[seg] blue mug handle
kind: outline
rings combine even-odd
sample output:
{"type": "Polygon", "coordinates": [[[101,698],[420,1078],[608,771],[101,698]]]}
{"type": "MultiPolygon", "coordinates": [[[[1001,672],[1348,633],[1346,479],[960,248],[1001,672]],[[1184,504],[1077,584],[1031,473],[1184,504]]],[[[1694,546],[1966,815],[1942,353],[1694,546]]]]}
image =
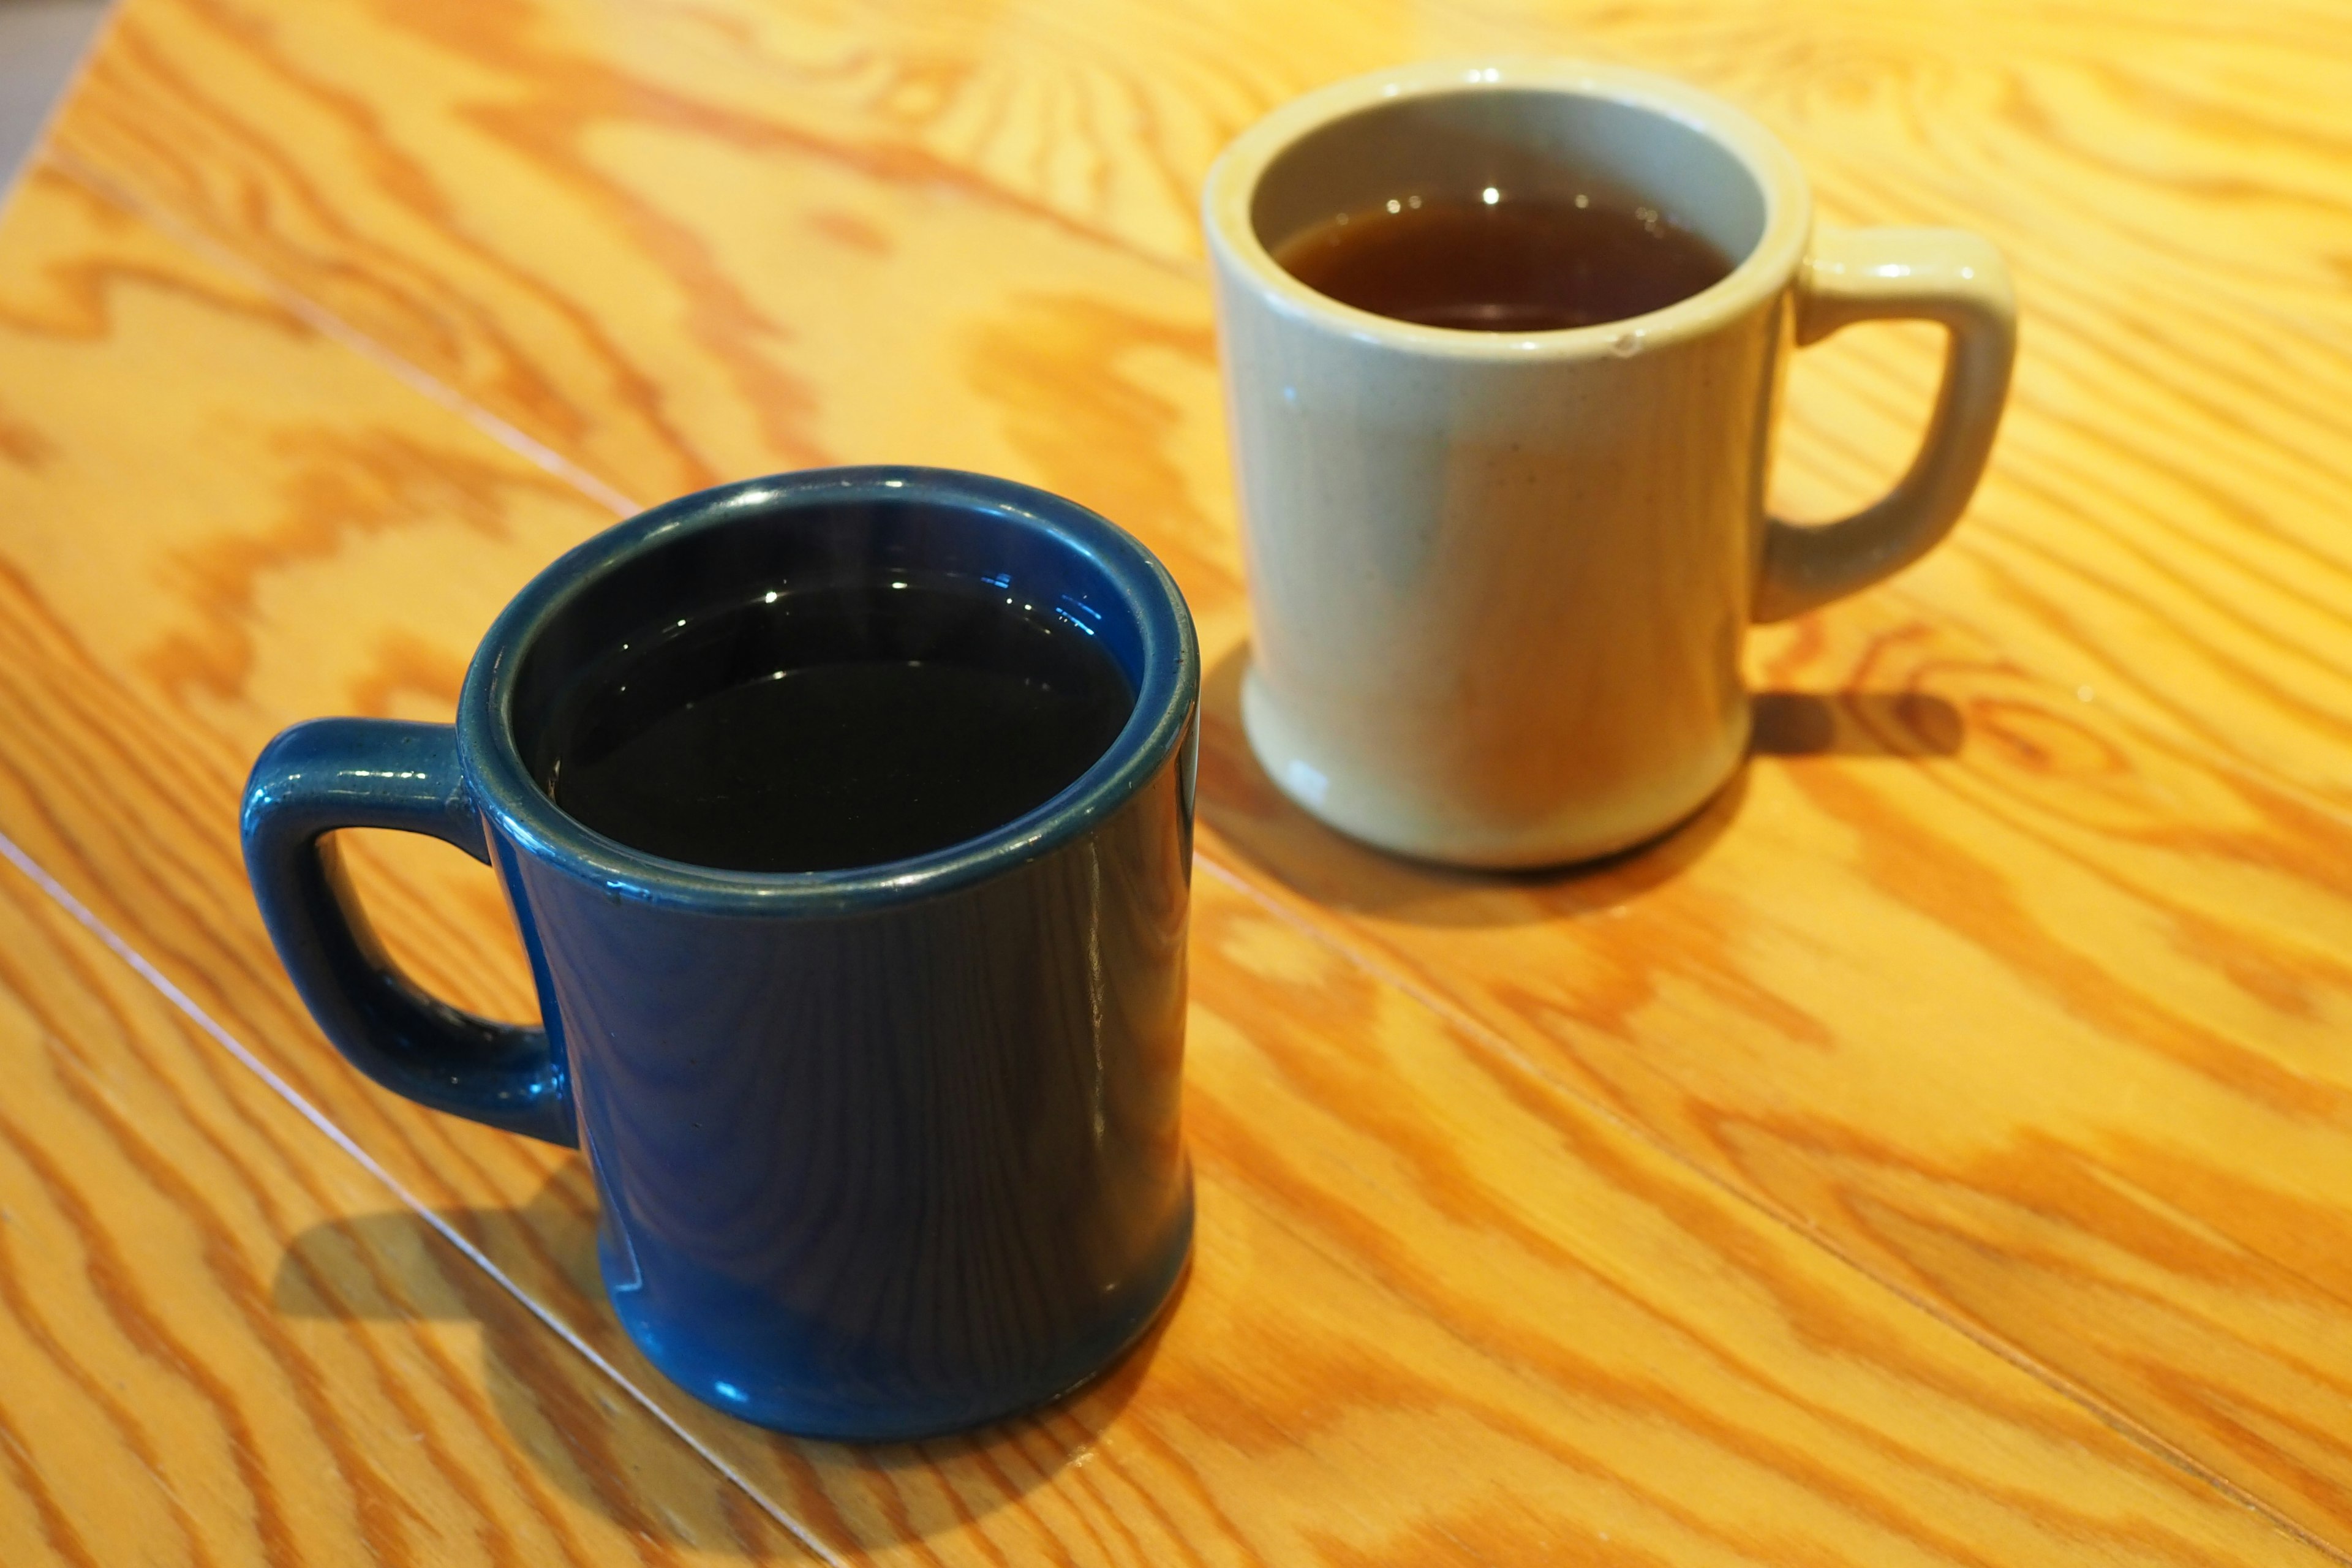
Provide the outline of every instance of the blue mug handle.
{"type": "Polygon", "coordinates": [[[485,827],[463,773],[453,726],[340,717],[301,723],[277,735],[257,759],[243,796],[242,837],[247,870],[267,929],[302,999],[326,1036],[355,1067],[380,1084],[425,1106],[572,1148],[579,1142],[565,1065],[543,1028],[496,1022],[466,1012],[423,992],[394,964],[353,895],[331,835],[344,827],[389,828],[428,835],[489,863],[485,827]]]}

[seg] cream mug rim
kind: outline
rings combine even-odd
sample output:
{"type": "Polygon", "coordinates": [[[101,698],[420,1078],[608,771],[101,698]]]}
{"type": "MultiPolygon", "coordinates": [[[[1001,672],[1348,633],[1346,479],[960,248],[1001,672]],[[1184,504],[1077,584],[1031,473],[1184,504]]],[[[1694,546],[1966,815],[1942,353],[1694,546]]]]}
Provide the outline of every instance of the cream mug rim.
{"type": "Polygon", "coordinates": [[[1628,68],[1558,58],[1503,57],[1431,60],[1390,68],[1325,85],[1276,107],[1236,137],[1213,164],[1202,187],[1203,227],[1213,256],[1230,264],[1286,315],[1343,332],[1360,342],[1422,356],[1490,363],[1570,362],[1618,357],[1704,335],[1781,292],[1794,277],[1810,237],[1811,193],[1793,154],[1759,121],[1723,100],[1675,79],[1628,68]],[[1591,325],[1531,333],[1501,333],[1415,324],[1349,306],[1300,282],[1276,261],[1257,236],[1251,211],[1258,183],[1276,158],[1315,131],[1388,101],[1513,88],[1600,99],[1647,111],[1706,136],[1738,162],[1756,184],[1766,208],[1762,232],[1729,274],[1709,287],[1657,310],[1591,325]]]}

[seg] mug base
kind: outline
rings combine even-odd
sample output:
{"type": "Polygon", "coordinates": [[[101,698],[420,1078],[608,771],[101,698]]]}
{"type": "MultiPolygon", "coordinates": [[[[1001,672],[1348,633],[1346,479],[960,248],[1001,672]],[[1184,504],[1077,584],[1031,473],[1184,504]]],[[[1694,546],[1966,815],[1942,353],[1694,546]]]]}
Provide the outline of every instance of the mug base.
{"type": "Polygon", "coordinates": [[[1560,812],[1537,824],[1484,822],[1411,800],[1352,774],[1308,745],[1252,667],[1243,674],[1241,708],[1244,732],[1257,761],[1285,796],[1329,827],[1386,853],[1445,866],[1486,870],[1535,870],[1600,859],[1640,846],[1664,834],[1701,810],[1735,776],[1746,756],[1750,721],[1747,705],[1716,754],[1705,758],[1669,788],[1654,790],[1632,802],[1607,802],[1560,812]]]}
{"type": "Polygon", "coordinates": [[[1137,1346],[1172,1302],[1190,1260],[1194,1213],[1188,1175],[1183,1210],[1162,1258],[1142,1286],[1129,1292],[1130,1305],[1036,1373],[1017,1384],[976,1392],[966,1388],[929,1396],[823,1391],[805,1385],[789,1390],[730,1363],[723,1365],[646,1308],[641,1291],[614,1289],[612,1259],[600,1258],[610,1303],[630,1338],[666,1378],[699,1401],[737,1419],[803,1439],[865,1444],[914,1441],[971,1431],[1060,1400],[1103,1376],[1137,1346]]]}

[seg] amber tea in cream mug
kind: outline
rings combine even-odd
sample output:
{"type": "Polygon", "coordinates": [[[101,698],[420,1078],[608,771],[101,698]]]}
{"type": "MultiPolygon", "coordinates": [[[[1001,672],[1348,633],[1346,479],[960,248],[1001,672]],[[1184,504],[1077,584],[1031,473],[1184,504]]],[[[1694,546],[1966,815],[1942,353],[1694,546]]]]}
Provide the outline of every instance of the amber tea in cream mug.
{"type": "Polygon", "coordinates": [[[1751,722],[1738,658],[1745,626],[1796,615],[1874,583],[1929,550],[1957,520],[1982,472],[2006,395],[2014,349],[2013,294],[2000,256],[1981,237],[1948,228],[1815,229],[1805,178],[1786,148],[1746,113],[1695,89],[1646,73],[1567,61],[1507,60],[1412,65],[1328,86],[1276,110],[1228,147],[1207,178],[1204,212],[1250,582],[1254,635],[1242,708],[1253,750],[1285,793],[1339,830],[1399,853],[1470,866],[1531,867],[1605,855],[1661,833],[1702,805],[1739,767],[1751,722]],[[1798,527],[1769,517],[1764,500],[1780,386],[1791,352],[1854,321],[1930,319],[1950,332],[1945,373],[1920,454],[1889,496],[1842,522],[1798,527]],[[1536,308],[1476,317],[1414,294],[1476,285],[1476,258],[1447,258],[1448,236],[1477,234],[1482,218],[1517,222],[1517,279],[1536,308]],[[1636,228],[1668,240],[1645,298],[1636,228]],[[1667,269],[1719,255],[1684,298],[1667,269]],[[1592,268],[1584,315],[1562,277],[1592,268]]]}

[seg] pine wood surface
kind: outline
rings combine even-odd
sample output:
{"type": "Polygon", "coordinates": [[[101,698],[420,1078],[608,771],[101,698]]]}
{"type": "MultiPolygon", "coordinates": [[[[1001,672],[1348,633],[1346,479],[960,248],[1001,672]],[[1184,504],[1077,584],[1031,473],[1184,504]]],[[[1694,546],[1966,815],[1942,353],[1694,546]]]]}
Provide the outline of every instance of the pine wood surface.
{"type": "MultiPolygon", "coordinates": [[[[1548,1559],[1680,1563],[2322,1562],[2326,1554],[1914,1307],[1359,965],[1212,858],[1198,879],[1187,1127],[1202,1184],[1200,1249],[1177,1310],[1144,1351],[1074,1403],[968,1441],[866,1452],[777,1440],[687,1401],[636,1358],[602,1304],[586,1251],[592,1198],[576,1159],[395,1101],[350,1075],[305,1023],[236,881],[233,817],[245,760],[259,737],[327,697],[394,711],[446,711],[434,671],[550,550],[604,520],[463,421],[65,177],[44,173],[0,223],[0,377],[47,389],[36,484],[48,524],[11,531],[0,613],[0,830],[123,941],[609,1365],[615,1393],[664,1413],[740,1486],[833,1558],[935,1563],[1516,1562],[1548,1559]],[[130,543],[199,540],[222,507],[276,508],[274,572],[326,574],[247,609],[251,694],[204,719],[161,666],[103,647],[130,543]],[[152,382],[178,435],[110,417],[123,374],[152,382]],[[421,676],[390,677],[360,585],[380,595],[421,676]],[[322,597],[345,624],[302,619],[322,597]],[[70,526],[79,547],[41,555],[70,526]]],[[[497,898],[472,864],[397,838],[378,844],[367,890],[413,965],[436,986],[497,1011],[528,1006],[497,898]]],[[[235,1077],[223,1044],[180,1029],[155,1053],[172,1074],[235,1077]]],[[[379,1545],[320,1521],[288,1536],[287,1561],[361,1557],[379,1545]]],[[[159,1318],[175,1310],[163,1260],[145,1258],[159,1318]]],[[[481,1422],[484,1445],[532,1450],[496,1415],[481,1422]]],[[[392,1190],[361,1228],[397,1228],[392,1190]]],[[[30,1531],[0,1550],[43,1561],[30,1531]]],[[[340,1385],[322,1377],[318,1408],[340,1409],[340,1385]]]]}
{"type": "MultiPolygon", "coordinates": [[[[816,1561],[789,1531],[547,1328],[254,1073],[236,1062],[18,870],[0,867],[0,1559],[12,1564],[679,1563],[741,1555],[786,1563],[816,1561]]],[[[574,1269],[590,1268],[591,1235],[576,1221],[562,1243],[574,1269]]]]}
{"type": "MultiPolygon", "coordinates": [[[[0,829],[825,1553],[929,1560],[1217,1561],[2285,1561],[2352,1550],[2344,1251],[2352,872],[2341,436],[2351,205],[2328,8],[1762,6],[1303,8],[564,3],[432,5],[130,0],[0,231],[0,829]],[[583,1270],[585,1180],[554,1152],[413,1111],[354,1079],[314,1037],[261,940],[235,858],[233,800],[247,760],[280,723],[333,710],[445,717],[478,629],[537,565],[618,511],[723,476],[886,458],[976,466],[1062,489],[1141,532],[1183,582],[1212,658],[1188,1115],[1202,1181],[1202,1249],[1180,1309],[1147,1354],[1069,1407],[968,1443],[877,1455],[773,1441],[685,1403],[631,1356],[583,1270]],[[1670,69],[1744,101],[1792,142],[1833,221],[1960,221],[1994,236],[2021,275],[2027,350],[1992,479],[1950,545],[1889,587],[1754,639],[1759,755],[1727,797],[1664,845],[1597,871],[1534,879],[1453,878],[1354,850],[1282,805],[1240,744],[1234,701],[1246,633],[1191,195],[1221,138],[1291,90],[1393,58],[1503,47],[1586,53],[1670,69]]],[[[1793,512],[1827,516],[1899,468],[1925,401],[1933,342],[1895,330],[1851,333],[1801,363],[1780,484],[1793,512]]],[[[365,883],[398,950],[446,994],[513,1016],[530,1003],[494,886],[453,851],[370,842],[365,883]]]]}

